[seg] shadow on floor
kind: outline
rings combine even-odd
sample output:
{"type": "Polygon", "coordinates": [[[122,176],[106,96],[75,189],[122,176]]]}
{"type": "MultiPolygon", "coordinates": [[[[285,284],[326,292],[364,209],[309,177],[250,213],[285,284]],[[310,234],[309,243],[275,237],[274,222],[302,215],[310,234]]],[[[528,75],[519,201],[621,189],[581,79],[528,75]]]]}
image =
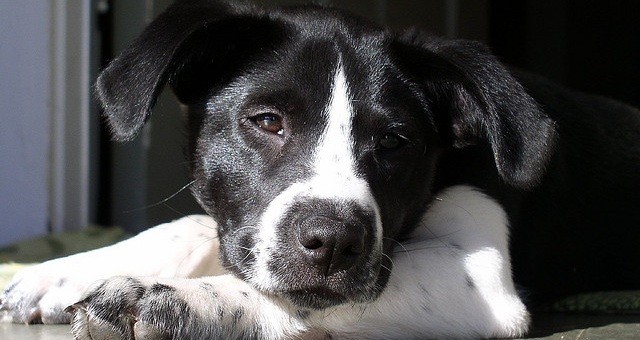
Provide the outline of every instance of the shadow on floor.
{"type": "Polygon", "coordinates": [[[531,339],[566,339],[570,340],[575,339],[640,339],[640,314],[581,314],[559,313],[539,313],[534,315],[532,332],[527,337],[531,339]]]}

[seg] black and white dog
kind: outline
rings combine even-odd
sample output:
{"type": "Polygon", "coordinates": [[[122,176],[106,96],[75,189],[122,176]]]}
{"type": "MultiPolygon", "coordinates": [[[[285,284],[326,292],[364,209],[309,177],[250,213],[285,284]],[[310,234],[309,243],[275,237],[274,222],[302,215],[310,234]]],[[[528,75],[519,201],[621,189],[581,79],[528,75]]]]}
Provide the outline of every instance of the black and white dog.
{"type": "Polygon", "coordinates": [[[106,248],[48,262],[21,272],[1,296],[4,319],[16,322],[72,322],[76,339],[351,338],[513,337],[526,333],[529,323],[528,305],[587,290],[640,289],[640,112],[622,104],[565,90],[531,76],[510,73],[481,44],[465,41],[445,41],[414,32],[399,34],[341,11],[312,6],[268,10],[208,1],[181,1],[162,13],[102,74],[96,87],[116,139],[132,139],[149,117],[157,96],[167,83],[188,108],[189,156],[193,176],[192,193],[210,216],[192,216],[153,228],[131,239],[106,248]]]}

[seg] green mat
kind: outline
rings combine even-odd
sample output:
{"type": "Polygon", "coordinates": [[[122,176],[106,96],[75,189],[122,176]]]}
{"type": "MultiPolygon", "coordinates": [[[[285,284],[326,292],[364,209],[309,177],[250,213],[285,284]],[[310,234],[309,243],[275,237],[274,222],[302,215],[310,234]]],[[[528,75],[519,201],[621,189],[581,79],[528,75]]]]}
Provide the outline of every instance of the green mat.
{"type": "Polygon", "coordinates": [[[0,263],[13,262],[27,263],[40,262],[55,258],[69,255],[101,247],[115,243],[129,237],[121,228],[114,227],[106,228],[92,226],[80,231],[67,232],[52,234],[47,236],[30,239],[6,247],[0,248],[0,263]]]}
{"type": "Polygon", "coordinates": [[[116,227],[106,228],[92,226],[80,231],[60,233],[32,239],[26,240],[0,249],[0,292],[8,284],[14,274],[19,270],[31,264],[36,263],[85,251],[109,245],[125,239],[129,237],[122,229],[116,227]]]}
{"type": "MultiPolygon", "coordinates": [[[[0,291],[10,280],[13,275],[20,269],[32,263],[37,263],[51,259],[97,248],[112,244],[129,237],[121,228],[110,228],[90,227],[82,231],[61,233],[24,241],[11,246],[0,249],[0,291]]],[[[556,302],[545,307],[543,311],[554,312],[608,314],[640,314],[640,291],[617,291],[613,292],[597,292],[572,296],[556,302]]]]}

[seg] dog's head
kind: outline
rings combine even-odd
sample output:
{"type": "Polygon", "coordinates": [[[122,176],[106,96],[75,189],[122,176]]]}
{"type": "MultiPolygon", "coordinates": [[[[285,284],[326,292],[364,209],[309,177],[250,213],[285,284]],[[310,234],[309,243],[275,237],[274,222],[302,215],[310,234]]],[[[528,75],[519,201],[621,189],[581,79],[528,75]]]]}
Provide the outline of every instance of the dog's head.
{"type": "Polygon", "coordinates": [[[253,8],[206,1],[186,1],[175,4],[159,17],[99,76],[97,91],[116,139],[125,140],[134,137],[150,115],[157,96],[167,82],[189,110],[189,155],[192,166],[194,196],[219,225],[222,260],[237,274],[259,289],[281,295],[300,307],[318,308],[375,298],[384,287],[392,266],[390,258],[396,240],[413,231],[430,202],[432,181],[440,153],[482,142],[492,149],[498,173],[508,185],[529,186],[541,177],[553,128],[522,88],[482,45],[468,42],[446,42],[413,34],[397,35],[367,21],[336,11],[313,6],[265,11],[253,8]]]}

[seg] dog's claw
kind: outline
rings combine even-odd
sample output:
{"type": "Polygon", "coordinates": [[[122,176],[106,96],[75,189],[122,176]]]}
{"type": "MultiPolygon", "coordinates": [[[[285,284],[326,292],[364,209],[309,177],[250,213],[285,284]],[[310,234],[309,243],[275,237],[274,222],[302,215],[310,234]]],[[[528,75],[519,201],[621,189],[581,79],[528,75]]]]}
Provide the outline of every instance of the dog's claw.
{"type": "Polygon", "coordinates": [[[38,324],[42,323],[42,310],[39,308],[35,308],[30,311],[30,312],[25,322],[27,324],[38,324]]]}
{"type": "Polygon", "coordinates": [[[75,315],[76,313],[79,309],[86,310],[86,305],[82,304],[82,302],[78,302],[65,308],[64,311],[65,312],[69,314],[75,315]]]}
{"type": "Polygon", "coordinates": [[[135,306],[133,306],[124,311],[124,312],[121,316],[129,319],[133,321],[134,323],[138,321],[138,316],[139,314],[135,306]]]}

